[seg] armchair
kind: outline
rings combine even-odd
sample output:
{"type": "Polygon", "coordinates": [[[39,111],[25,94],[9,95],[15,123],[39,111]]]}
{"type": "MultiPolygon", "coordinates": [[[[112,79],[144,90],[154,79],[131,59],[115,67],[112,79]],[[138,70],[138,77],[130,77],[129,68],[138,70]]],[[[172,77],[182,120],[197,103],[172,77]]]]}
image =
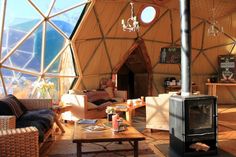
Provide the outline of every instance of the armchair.
{"type": "Polygon", "coordinates": [[[0,155],[3,156],[15,156],[34,157],[38,157],[39,155],[39,147],[38,136],[38,132],[37,128],[34,127],[16,128],[16,120],[15,116],[0,116],[0,155]]]}
{"type": "MultiPolygon", "coordinates": [[[[52,134],[53,128],[53,124],[55,116],[51,110],[52,106],[52,99],[18,99],[24,106],[26,110],[21,116],[17,118],[15,114],[10,114],[0,115],[0,156],[10,156],[39,157],[39,149],[43,144],[52,134]]],[[[0,105],[0,111],[3,111],[5,109],[3,104],[0,105]]],[[[5,98],[5,104],[13,101],[8,101],[7,102],[5,98]]]]}

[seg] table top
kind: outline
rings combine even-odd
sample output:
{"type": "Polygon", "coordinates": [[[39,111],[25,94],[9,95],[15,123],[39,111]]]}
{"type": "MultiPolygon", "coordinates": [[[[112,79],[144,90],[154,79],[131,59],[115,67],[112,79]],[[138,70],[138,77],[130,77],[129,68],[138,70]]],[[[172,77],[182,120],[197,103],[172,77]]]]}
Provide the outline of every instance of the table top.
{"type": "MultiPolygon", "coordinates": [[[[110,126],[106,125],[106,129],[101,131],[91,131],[86,129],[87,127],[93,125],[91,124],[79,124],[75,122],[73,137],[73,141],[74,143],[78,142],[82,142],[86,143],[91,142],[103,142],[122,141],[136,141],[145,140],[145,136],[139,132],[133,127],[129,125],[125,131],[118,132],[114,132],[110,126]]],[[[96,125],[105,126],[103,125],[109,122],[105,119],[98,119],[96,123],[96,125]]],[[[124,123],[129,124],[125,121],[124,119],[124,123]]]]}
{"type": "Polygon", "coordinates": [[[211,85],[224,86],[236,86],[236,83],[207,83],[205,84],[211,86],[211,85]]]}
{"type": "Polygon", "coordinates": [[[115,103],[109,106],[116,108],[114,109],[117,111],[121,111],[125,112],[129,110],[130,108],[132,110],[146,105],[146,103],[145,102],[137,104],[134,104],[130,107],[129,108],[127,102],[117,102],[119,103],[115,103]]]}

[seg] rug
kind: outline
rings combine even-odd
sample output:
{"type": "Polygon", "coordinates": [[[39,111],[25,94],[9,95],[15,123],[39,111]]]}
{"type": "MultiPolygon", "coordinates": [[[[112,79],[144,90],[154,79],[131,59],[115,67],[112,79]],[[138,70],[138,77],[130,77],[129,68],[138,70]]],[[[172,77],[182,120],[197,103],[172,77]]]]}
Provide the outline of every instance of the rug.
{"type": "MultiPolygon", "coordinates": [[[[52,144],[52,148],[50,150],[47,154],[47,157],[76,157],[76,144],[72,143],[72,141],[68,140],[59,140],[61,141],[56,141],[52,144]]],[[[120,144],[116,142],[101,142],[99,143],[95,143],[89,144],[91,143],[86,143],[82,145],[82,151],[95,151],[106,150],[125,149],[130,149],[133,147],[127,142],[122,142],[122,144],[120,144]]],[[[132,157],[133,155],[133,151],[123,151],[119,152],[111,152],[92,154],[83,154],[83,157],[132,157]]],[[[142,157],[156,157],[155,153],[151,150],[149,146],[144,141],[140,141],[139,144],[139,156],[142,157]]]]}
{"type": "MultiPolygon", "coordinates": [[[[177,154],[172,150],[170,149],[169,144],[157,144],[155,145],[158,150],[166,157],[181,157],[181,156],[177,154]]],[[[235,157],[235,156],[229,153],[224,151],[225,150],[219,149],[218,150],[218,154],[213,156],[216,157],[235,157]]],[[[206,157],[214,157],[212,156],[203,156],[206,157]]],[[[201,157],[203,157],[202,155],[201,157]]]]}

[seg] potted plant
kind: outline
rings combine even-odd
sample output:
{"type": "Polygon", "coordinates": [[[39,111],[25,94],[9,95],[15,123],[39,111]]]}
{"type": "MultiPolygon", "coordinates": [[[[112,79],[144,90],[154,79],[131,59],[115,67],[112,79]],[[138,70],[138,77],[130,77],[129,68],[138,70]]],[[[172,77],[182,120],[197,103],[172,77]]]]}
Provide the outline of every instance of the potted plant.
{"type": "Polygon", "coordinates": [[[105,112],[107,113],[107,119],[108,121],[112,121],[112,117],[115,113],[115,111],[114,107],[111,107],[109,106],[107,107],[105,112]]]}

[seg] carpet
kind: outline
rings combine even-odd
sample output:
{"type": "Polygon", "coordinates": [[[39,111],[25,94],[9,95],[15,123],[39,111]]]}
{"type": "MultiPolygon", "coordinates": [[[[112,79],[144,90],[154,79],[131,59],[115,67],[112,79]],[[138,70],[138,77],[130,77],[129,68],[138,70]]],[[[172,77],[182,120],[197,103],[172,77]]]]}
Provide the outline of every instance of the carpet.
{"type": "MultiPolygon", "coordinates": [[[[52,145],[52,147],[48,153],[47,152],[47,157],[76,157],[76,144],[73,143],[69,140],[61,140],[59,141],[55,141],[52,145]]],[[[99,143],[87,143],[83,144],[82,151],[95,151],[106,150],[125,149],[129,149],[133,147],[127,142],[122,142],[122,144],[120,144],[116,142],[101,142],[99,143]]],[[[123,151],[119,152],[111,152],[92,154],[83,154],[83,157],[129,157],[133,156],[133,151],[123,151]]],[[[149,146],[144,141],[140,141],[139,144],[139,157],[156,157],[155,153],[151,150],[149,146]]]]}
{"type": "MultiPolygon", "coordinates": [[[[155,147],[166,157],[181,157],[181,156],[177,154],[172,150],[170,149],[169,144],[156,144],[155,147]]],[[[219,149],[218,150],[218,154],[213,156],[216,157],[235,157],[235,156],[229,153],[224,151],[225,150],[219,149]]],[[[214,157],[212,156],[203,156],[206,157],[214,157]]],[[[201,157],[203,157],[202,155],[201,157]]]]}

